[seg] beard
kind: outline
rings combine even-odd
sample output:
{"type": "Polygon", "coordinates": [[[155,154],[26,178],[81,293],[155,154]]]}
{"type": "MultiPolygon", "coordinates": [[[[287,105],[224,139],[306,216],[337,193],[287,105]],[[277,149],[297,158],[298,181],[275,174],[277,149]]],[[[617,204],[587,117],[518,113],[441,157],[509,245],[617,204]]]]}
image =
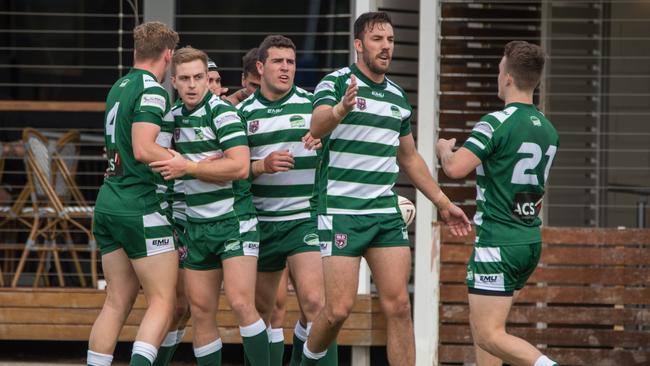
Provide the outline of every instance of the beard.
{"type": "Polygon", "coordinates": [[[387,73],[389,68],[391,59],[388,60],[388,64],[385,66],[381,65],[377,62],[378,58],[372,58],[365,48],[362,54],[362,59],[363,61],[370,71],[376,74],[383,74],[387,73]]]}

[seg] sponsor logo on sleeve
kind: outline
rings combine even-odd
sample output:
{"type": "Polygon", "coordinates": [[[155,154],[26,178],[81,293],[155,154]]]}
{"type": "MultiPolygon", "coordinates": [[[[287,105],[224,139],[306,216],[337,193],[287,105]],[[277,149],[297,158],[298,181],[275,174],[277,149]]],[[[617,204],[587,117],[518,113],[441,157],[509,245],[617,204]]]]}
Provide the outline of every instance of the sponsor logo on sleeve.
{"type": "Polygon", "coordinates": [[[141,98],[140,105],[143,106],[149,106],[158,108],[162,110],[163,111],[165,110],[166,102],[165,98],[162,96],[154,94],[144,94],[141,98]]]}

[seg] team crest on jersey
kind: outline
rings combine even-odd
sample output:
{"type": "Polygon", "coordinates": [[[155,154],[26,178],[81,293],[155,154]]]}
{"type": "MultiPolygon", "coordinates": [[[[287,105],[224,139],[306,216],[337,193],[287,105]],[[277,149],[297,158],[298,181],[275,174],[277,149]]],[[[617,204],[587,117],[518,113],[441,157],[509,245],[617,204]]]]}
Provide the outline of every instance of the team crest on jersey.
{"type": "Polygon", "coordinates": [[[258,131],[259,127],[259,120],[254,120],[249,123],[249,131],[250,133],[254,133],[258,131]]]}
{"type": "Polygon", "coordinates": [[[181,134],[181,130],[180,128],[176,128],[174,131],[174,137],[175,141],[178,141],[180,138],[181,134]]]}
{"type": "Polygon", "coordinates": [[[359,110],[365,110],[367,106],[367,103],[365,98],[359,98],[361,97],[357,98],[357,103],[356,105],[359,110]]]}
{"type": "Polygon", "coordinates": [[[392,116],[396,118],[401,119],[402,117],[400,111],[398,107],[394,105],[393,104],[390,108],[391,110],[392,116]]]}
{"type": "Polygon", "coordinates": [[[202,140],[206,138],[205,137],[201,128],[194,128],[194,132],[196,137],[196,139],[202,140]]]}
{"type": "Polygon", "coordinates": [[[348,237],[347,234],[337,233],[335,235],[335,244],[337,248],[342,249],[346,247],[347,245],[347,241],[348,237]]]}
{"type": "Polygon", "coordinates": [[[130,79],[125,79],[120,83],[119,87],[121,88],[126,86],[130,81],[130,79]]]}
{"type": "Polygon", "coordinates": [[[290,126],[293,128],[301,128],[306,127],[306,123],[305,120],[302,116],[298,115],[294,115],[290,117],[290,126]]]}

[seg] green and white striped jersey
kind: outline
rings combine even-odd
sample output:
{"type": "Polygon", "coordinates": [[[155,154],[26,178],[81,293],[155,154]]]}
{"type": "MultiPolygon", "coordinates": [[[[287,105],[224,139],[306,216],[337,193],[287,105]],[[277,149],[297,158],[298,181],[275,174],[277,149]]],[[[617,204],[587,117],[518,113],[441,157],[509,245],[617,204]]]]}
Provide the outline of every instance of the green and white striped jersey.
{"type": "Polygon", "coordinates": [[[100,189],[97,199],[95,211],[118,216],[130,216],[145,215],[160,210],[160,201],[156,193],[155,177],[160,175],[151,170],[148,165],[136,160],[133,153],[132,136],[132,124],[138,122],[146,122],[162,126],[164,117],[170,109],[168,93],[157,81],[153,74],[145,70],[133,68],[113,85],[107,97],[106,106],[104,133],[108,164],[104,182],[100,189]]]}
{"type": "Polygon", "coordinates": [[[357,215],[398,213],[397,198],[392,189],[398,176],[397,152],[400,142],[399,138],[412,133],[410,124],[412,109],[407,100],[406,93],[396,84],[386,77],[380,85],[367,78],[354,64],[329,74],[316,86],[314,98],[314,108],[323,105],[335,105],[342,99],[350,82],[350,75],[355,74],[358,86],[357,103],[354,108],[329,135],[322,139],[324,144],[322,158],[318,180],[318,214],[340,214],[357,215]]]}
{"type": "MultiPolygon", "coordinates": [[[[184,105],[172,109],[175,123],[174,141],[177,151],[187,159],[195,162],[199,161],[237,146],[248,146],[244,125],[234,107],[208,92],[202,101],[192,110],[187,110],[184,105]]],[[[250,193],[246,194],[249,184],[245,179],[218,184],[202,181],[193,177],[187,176],[182,178],[187,206],[186,213],[188,222],[208,222],[246,215],[254,214],[250,193]]]]}
{"type": "MultiPolygon", "coordinates": [[[[185,212],[187,207],[185,200],[183,180],[179,179],[165,181],[161,175],[157,174],[156,177],[157,188],[156,192],[159,196],[161,200],[161,208],[165,209],[171,204],[174,218],[186,221],[186,216],[185,212]]],[[[160,132],[156,139],[156,143],[165,148],[173,148],[174,118],[171,109],[170,112],[164,116],[160,132]]],[[[172,108],[180,107],[182,104],[179,99],[172,108]]]]}
{"type": "Polygon", "coordinates": [[[287,95],[276,101],[269,101],[261,93],[259,89],[252,95],[238,105],[240,114],[246,122],[252,161],[261,160],[274,151],[289,150],[294,156],[294,168],[288,171],[271,174],[263,174],[253,179],[252,186],[253,201],[260,221],[282,221],[309,218],[315,210],[314,183],[318,159],[316,151],[305,149],[301,139],[309,131],[312,112],[313,94],[294,86],[287,95]]]}
{"type": "Polygon", "coordinates": [[[482,162],[476,169],[477,179],[477,210],[474,221],[477,226],[476,242],[488,246],[519,245],[541,242],[540,226],[542,222],[538,216],[542,206],[542,199],[545,192],[545,184],[559,144],[559,138],[556,130],[549,120],[531,104],[510,103],[501,111],[494,112],[483,116],[475,126],[463,146],[476,155],[482,162]]]}

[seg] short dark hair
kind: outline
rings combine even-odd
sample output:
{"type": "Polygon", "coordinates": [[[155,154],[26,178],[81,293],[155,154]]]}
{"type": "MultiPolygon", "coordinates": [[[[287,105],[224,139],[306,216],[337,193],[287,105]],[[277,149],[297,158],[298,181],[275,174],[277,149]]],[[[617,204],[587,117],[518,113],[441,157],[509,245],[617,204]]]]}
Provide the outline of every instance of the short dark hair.
{"type": "Polygon", "coordinates": [[[533,90],[540,82],[545,62],[545,54],[543,50],[540,46],[523,41],[512,41],[507,43],[504,49],[505,63],[505,71],[509,73],[513,76],[515,86],[521,90],[533,90]]]}
{"type": "Polygon", "coordinates": [[[367,12],[360,15],[356,20],[354,24],[354,35],[355,39],[363,39],[364,32],[367,30],[372,30],[376,24],[382,24],[386,23],[392,25],[392,21],[389,15],[385,12],[367,12]]]}
{"type": "Polygon", "coordinates": [[[268,50],[273,47],[280,48],[290,48],[296,51],[296,47],[292,40],[284,36],[280,35],[268,35],[262,42],[259,47],[258,54],[258,58],[260,62],[265,63],[268,56],[268,50]]]}
{"type": "Polygon", "coordinates": [[[260,76],[257,70],[256,63],[258,59],[258,48],[251,48],[242,58],[242,70],[244,77],[249,74],[252,74],[258,77],[260,76]]]}

